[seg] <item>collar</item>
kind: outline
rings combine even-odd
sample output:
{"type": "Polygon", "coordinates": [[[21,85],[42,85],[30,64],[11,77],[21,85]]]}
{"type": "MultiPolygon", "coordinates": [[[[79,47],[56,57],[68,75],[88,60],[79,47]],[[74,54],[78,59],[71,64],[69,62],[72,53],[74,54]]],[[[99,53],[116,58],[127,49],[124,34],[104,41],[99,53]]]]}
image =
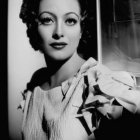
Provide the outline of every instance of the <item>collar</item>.
{"type": "Polygon", "coordinates": [[[63,96],[65,97],[68,90],[73,81],[74,78],[82,77],[88,70],[89,69],[92,67],[96,66],[97,64],[97,62],[94,58],[90,57],[81,67],[78,72],[73,76],[75,77],[72,77],[69,79],[63,82],[62,81],[61,87],[63,96]]]}

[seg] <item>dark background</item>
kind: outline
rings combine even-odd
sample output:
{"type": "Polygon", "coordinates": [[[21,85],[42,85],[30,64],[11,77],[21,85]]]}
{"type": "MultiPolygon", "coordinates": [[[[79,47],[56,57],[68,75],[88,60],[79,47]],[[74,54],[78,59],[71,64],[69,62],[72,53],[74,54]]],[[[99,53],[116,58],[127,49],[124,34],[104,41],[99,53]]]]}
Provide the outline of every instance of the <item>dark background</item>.
{"type": "Polygon", "coordinates": [[[4,1],[0,1],[1,8],[0,9],[0,51],[1,49],[0,58],[0,113],[0,138],[7,139],[9,139],[8,132],[8,99],[7,101],[8,95],[7,97],[8,89],[7,78],[8,76],[7,69],[8,71],[7,66],[7,34],[8,30],[7,26],[8,10],[8,4],[7,0],[2,0],[4,1]]]}

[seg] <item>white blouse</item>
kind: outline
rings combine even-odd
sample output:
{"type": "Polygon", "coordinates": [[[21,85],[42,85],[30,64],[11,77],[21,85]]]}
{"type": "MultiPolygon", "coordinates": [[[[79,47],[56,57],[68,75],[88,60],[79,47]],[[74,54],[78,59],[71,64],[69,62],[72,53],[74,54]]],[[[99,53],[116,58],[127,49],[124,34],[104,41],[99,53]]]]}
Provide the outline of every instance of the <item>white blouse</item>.
{"type": "Polygon", "coordinates": [[[127,72],[114,72],[110,70],[106,67],[100,64],[92,58],[89,58],[82,66],[78,72],[75,76],[65,81],[59,86],[52,89],[46,91],[37,86],[33,92],[29,91],[23,94],[25,96],[24,100],[21,104],[24,113],[23,118],[22,128],[23,138],[26,140],[88,140],[92,140],[96,139],[94,131],[99,128],[102,123],[102,118],[112,119],[116,119],[121,117],[124,108],[132,113],[140,113],[140,91],[134,88],[134,81],[131,77],[127,72]]]}

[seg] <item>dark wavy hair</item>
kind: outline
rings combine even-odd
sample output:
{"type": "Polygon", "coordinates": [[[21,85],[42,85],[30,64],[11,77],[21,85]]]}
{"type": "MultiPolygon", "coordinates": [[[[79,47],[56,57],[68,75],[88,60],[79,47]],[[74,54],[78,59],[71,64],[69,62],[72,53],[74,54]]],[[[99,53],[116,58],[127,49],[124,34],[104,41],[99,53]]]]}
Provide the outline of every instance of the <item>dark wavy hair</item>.
{"type": "MultiPolygon", "coordinates": [[[[96,3],[92,0],[76,0],[79,2],[81,10],[81,15],[83,18],[83,20],[81,22],[82,36],[80,42],[79,41],[78,51],[82,56],[86,58],[92,56],[96,57],[97,52],[95,51],[97,50],[96,46],[96,20],[95,22],[96,16],[96,3]],[[94,50],[92,53],[91,48],[93,51],[93,48],[92,48],[88,46],[93,45],[91,46],[94,47],[94,50]]],[[[19,16],[22,20],[27,26],[27,35],[29,38],[30,43],[34,49],[35,50],[41,50],[42,47],[40,46],[41,40],[41,39],[38,33],[38,29],[37,28],[38,24],[36,20],[38,17],[39,6],[40,0],[23,0],[23,4],[22,2],[20,13],[19,16]]]]}

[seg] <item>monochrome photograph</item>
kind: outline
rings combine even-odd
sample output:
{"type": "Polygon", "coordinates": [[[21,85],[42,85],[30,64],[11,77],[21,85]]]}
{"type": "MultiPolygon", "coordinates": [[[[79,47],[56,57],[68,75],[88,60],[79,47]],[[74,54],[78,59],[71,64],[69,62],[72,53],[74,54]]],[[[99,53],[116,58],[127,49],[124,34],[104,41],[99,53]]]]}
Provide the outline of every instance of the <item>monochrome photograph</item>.
{"type": "Polygon", "coordinates": [[[1,103],[2,111],[2,134],[6,139],[13,140],[105,140],[134,140],[139,139],[140,119],[140,0],[6,0],[2,5],[2,16],[1,20],[2,30],[2,53],[1,57],[2,65],[1,73],[2,77],[1,103]]]}

